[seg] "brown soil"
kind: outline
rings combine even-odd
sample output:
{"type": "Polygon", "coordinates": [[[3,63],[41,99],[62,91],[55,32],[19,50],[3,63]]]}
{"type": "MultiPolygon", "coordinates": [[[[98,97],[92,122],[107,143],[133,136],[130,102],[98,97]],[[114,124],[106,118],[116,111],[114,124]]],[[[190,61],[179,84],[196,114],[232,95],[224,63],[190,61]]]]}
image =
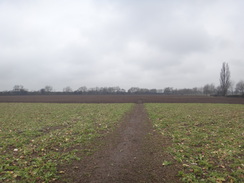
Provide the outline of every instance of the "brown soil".
{"type": "Polygon", "coordinates": [[[118,128],[103,139],[101,139],[105,144],[103,147],[92,155],[85,158],[81,161],[77,161],[70,165],[64,167],[59,170],[65,172],[64,177],[57,182],[77,182],[108,183],[144,182],[148,183],[165,182],[180,182],[179,178],[177,174],[179,170],[179,166],[167,152],[166,149],[171,143],[170,139],[161,135],[154,131],[151,123],[144,108],[143,104],[136,104],[131,113],[125,116],[118,128]],[[165,161],[172,162],[171,165],[164,166],[161,164],[165,161]]]}
{"type": "Polygon", "coordinates": [[[0,96],[0,102],[26,102],[33,103],[31,102],[42,103],[221,103],[240,104],[244,104],[244,98],[224,97],[195,96],[193,95],[191,96],[183,95],[181,96],[177,95],[173,96],[159,95],[28,95],[24,96],[0,96]]]}

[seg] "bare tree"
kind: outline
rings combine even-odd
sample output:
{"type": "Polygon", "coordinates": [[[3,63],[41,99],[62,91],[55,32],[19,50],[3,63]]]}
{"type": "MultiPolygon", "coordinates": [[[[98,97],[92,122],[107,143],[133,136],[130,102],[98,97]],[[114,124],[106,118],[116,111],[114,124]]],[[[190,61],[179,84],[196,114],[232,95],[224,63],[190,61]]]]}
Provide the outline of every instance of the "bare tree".
{"type": "Polygon", "coordinates": [[[26,94],[28,93],[27,89],[26,89],[21,85],[15,85],[13,88],[13,92],[16,94],[21,94],[19,95],[26,94]]]}
{"type": "Polygon", "coordinates": [[[216,90],[214,84],[206,84],[203,88],[203,93],[207,95],[212,95],[216,93],[216,90]]]}
{"type": "Polygon", "coordinates": [[[173,94],[173,87],[166,87],[164,90],[164,94],[168,95],[173,94]]]}
{"type": "Polygon", "coordinates": [[[224,62],[222,66],[222,68],[220,74],[220,86],[221,92],[223,96],[226,96],[228,90],[231,84],[230,77],[230,73],[228,63],[226,63],[224,62]]]}
{"type": "Polygon", "coordinates": [[[13,87],[13,91],[18,92],[25,89],[24,88],[22,85],[16,85],[13,87]]]}
{"type": "Polygon", "coordinates": [[[235,89],[237,94],[239,94],[243,95],[244,93],[244,81],[242,80],[240,81],[236,84],[236,89],[235,89]]]}
{"type": "Polygon", "coordinates": [[[78,89],[77,90],[78,92],[82,92],[83,94],[83,92],[87,92],[88,90],[86,86],[83,86],[78,89]]]}
{"type": "Polygon", "coordinates": [[[53,91],[53,87],[48,85],[46,86],[45,86],[44,90],[45,88],[45,92],[52,92],[53,91]]]}
{"type": "Polygon", "coordinates": [[[72,88],[68,86],[64,88],[63,87],[63,92],[68,93],[73,92],[72,88]]]}

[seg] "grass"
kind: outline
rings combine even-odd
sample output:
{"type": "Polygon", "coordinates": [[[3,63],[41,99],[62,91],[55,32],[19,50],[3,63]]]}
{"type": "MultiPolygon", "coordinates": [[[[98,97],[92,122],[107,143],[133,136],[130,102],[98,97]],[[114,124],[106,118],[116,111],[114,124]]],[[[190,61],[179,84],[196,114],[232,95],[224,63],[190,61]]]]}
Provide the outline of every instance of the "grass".
{"type": "Polygon", "coordinates": [[[227,182],[244,182],[244,105],[212,104],[145,104],[147,110],[155,128],[164,135],[171,137],[172,141],[172,146],[167,149],[183,167],[179,174],[184,182],[212,182],[216,183],[227,182]]]}
{"type": "Polygon", "coordinates": [[[64,164],[73,160],[79,160],[88,154],[90,154],[97,149],[90,145],[97,138],[110,132],[125,113],[131,109],[132,104],[40,104],[0,103],[0,182],[51,182],[57,180],[64,172],[58,172],[57,166],[64,164]]]}

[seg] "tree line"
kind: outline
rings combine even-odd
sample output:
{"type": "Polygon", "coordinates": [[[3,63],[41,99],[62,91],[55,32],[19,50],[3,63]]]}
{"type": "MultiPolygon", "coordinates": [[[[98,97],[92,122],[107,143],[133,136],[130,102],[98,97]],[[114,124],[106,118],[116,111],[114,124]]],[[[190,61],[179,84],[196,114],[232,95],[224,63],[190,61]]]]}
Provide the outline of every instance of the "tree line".
{"type": "Polygon", "coordinates": [[[227,93],[223,94],[224,93],[220,86],[217,86],[217,87],[213,84],[207,84],[202,87],[187,88],[179,89],[171,87],[167,87],[163,89],[151,89],[135,87],[131,87],[130,89],[126,90],[119,87],[118,86],[114,87],[98,87],[88,88],[85,86],[83,86],[75,90],[68,86],[63,89],[63,91],[54,91],[52,86],[46,86],[43,88],[37,91],[29,91],[21,85],[15,85],[11,91],[4,91],[0,92],[0,95],[69,95],[73,94],[82,95],[96,95],[103,94],[101,95],[112,94],[151,94],[174,95],[204,95],[215,96],[238,95],[244,95],[244,82],[242,81],[241,81],[237,83],[235,88],[234,89],[232,85],[227,91],[227,93]]]}
{"type": "Polygon", "coordinates": [[[54,91],[53,87],[48,85],[41,89],[37,91],[29,91],[22,85],[15,85],[11,91],[4,91],[0,92],[0,95],[53,95],[62,94],[68,95],[72,94],[83,95],[96,95],[103,94],[101,95],[112,94],[151,94],[174,95],[200,95],[221,96],[225,96],[229,95],[234,96],[244,96],[244,80],[239,81],[234,87],[234,82],[230,80],[230,72],[228,64],[224,62],[221,69],[220,76],[220,83],[218,87],[213,84],[207,84],[202,87],[187,88],[181,89],[175,89],[172,87],[167,87],[163,89],[149,89],[145,88],[133,87],[127,90],[123,89],[118,86],[114,87],[98,87],[88,88],[84,86],[79,87],[77,90],[73,90],[70,86],[63,88],[63,91],[54,91]]]}

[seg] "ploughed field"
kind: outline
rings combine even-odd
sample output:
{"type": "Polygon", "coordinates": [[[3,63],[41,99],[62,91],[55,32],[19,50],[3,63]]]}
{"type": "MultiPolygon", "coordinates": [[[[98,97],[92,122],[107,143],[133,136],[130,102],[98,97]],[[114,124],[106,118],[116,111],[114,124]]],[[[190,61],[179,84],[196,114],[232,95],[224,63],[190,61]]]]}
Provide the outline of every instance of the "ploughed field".
{"type": "Polygon", "coordinates": [[[137,96],[141,98],[134,98],[135,102],[140,104],[124,103],[98,104],[68,104],[44,103],[0,103],[0,182],[124,182],[243,182],[244,178],[244,105],[238,104],[172,103],[150,103],[142,104],[147,99],[142,96],[137,96]]]}
{"type": "Polygon", "coordinates": [[[240,104],[244,104],[244,98],[219,97],[197,96],[176,96],[154,95],[27,95],[25,96],[0,96],[0,102],[34,102],[41,103],[39,102],[58,103],[221,103],[240,104]]]}

